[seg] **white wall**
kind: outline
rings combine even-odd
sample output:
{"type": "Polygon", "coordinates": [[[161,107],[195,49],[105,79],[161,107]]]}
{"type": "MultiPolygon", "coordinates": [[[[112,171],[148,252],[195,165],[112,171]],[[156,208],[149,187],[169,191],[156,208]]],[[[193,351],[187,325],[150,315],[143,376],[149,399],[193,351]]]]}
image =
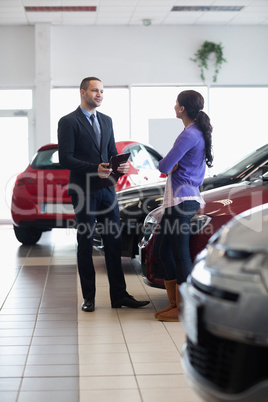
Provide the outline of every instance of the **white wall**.
{"type": "Polygon", "coordinates": [[[168,26],[155,26],[143,27],[52,27],[52,73],[54,85],[77,85],[82,76],[98,75],[107,86],[112,85],[123,85],[157,83],[194,84],[201,83],[198,66],[190,59],[206,39],[217,43],[221,42],[224,48],[224,55],[229,62],[224,64],[219,76],[217,85],[268,85],[268,54],[267,50],[268,36],[268,27],[241,26],[224,27],[210,26],[168,26]]]}
{"type": "MultiPolygon", "coordinates": [[[[267,50],[268,36],[268,26],[180,26],[120,27],[94,26],[51,26],[51,70],[52,86],[77,86],[83,77],[90,75],[96,75],[100,77],[106,86],[141,84],[201,84],[198,66],[189,60],[205,40],[222,43],[227,60],[219,74],[217,85],[268,85],[268,54],[267,50]]],[[[5,27],[0,28],[0,87],[35,86],[35,28],[31,26],[24,27],[20,26],[5,27]]]]}
{"type": "Polygon", "coordinates": [[[0,88],[6,88],[33,87],[35,83],[35,28],[32,26],[28,27],[24,26],[16,26],[8,27],[0,26],[0,88]]]}

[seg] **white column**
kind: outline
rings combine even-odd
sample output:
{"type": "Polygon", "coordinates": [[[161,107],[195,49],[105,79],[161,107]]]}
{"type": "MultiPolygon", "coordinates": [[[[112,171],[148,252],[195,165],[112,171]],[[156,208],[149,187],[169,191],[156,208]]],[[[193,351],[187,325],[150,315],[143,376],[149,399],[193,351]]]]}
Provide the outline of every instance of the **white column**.
{"type": "Polygon", "coordinates": [[[35,143],[36,149],[46,144],[51,142],[50,137],[50,100],[51,78],[51,28],[50,24],[40,23],[35,25],[35,59],[36,71],[35,75],[36,79],[36,95],[35,99],[36,103],[36,139],[35,143]]]}

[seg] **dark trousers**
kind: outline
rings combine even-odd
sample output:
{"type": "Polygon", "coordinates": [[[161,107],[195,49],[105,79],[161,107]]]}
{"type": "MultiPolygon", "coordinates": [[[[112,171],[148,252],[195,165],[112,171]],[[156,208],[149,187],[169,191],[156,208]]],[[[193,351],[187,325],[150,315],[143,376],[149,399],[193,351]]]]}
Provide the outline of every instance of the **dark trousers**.
{"type": "Polygon", "coordinates": [[[158,233],[155,240],[154,249],[154,254],[161,264],[166,280],[172,280],[177,279],[178,284],[185,282],[192,269],[192,260],[191,260],[189,243],[190,239],[190,220],[195,214],[199,208],[199,202],[189,200],[172,207],[166,208],[160,224],[158,233]]]}
{"type": "Polygon", "coordinates": [[[120,217],[116,194],[107,188],[104,188],[99,190],[93,191],[88,195],[84,196],[72,195],[72,202],[75,210],[77,227],[77,260],[82,292],[84,299],[94,299],[96,292],[95,270],[93,262],[93,239],[95,226],[97,221],[100,228],[101,235],[103,240],[106,266],[110,288],[110,297],[112,302],[127,296],[126,285],[121,262],[121,247],[120,224],[120,217]]]}

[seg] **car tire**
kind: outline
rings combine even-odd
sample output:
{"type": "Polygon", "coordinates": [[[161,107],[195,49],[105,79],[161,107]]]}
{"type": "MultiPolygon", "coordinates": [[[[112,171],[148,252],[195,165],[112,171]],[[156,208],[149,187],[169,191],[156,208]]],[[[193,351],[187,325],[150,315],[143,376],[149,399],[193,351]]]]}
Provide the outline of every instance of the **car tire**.
{"type": "Polygon", "coordinates": [[[19,227],[14,225],[14,232],[16,237],[18,241],[25,245],[32,245],[37,243],[41,237],[42,233],[42,230],[35,228],[25,228],[19,227]]]}

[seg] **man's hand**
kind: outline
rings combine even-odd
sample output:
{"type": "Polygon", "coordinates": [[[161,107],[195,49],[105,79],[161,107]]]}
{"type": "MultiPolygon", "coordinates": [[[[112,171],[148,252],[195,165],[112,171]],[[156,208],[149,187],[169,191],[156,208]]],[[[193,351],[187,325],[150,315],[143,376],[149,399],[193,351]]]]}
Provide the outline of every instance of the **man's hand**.
{"type": "Polygon", "coordinates": [[[117,171],[123,174],[126,174],[128,172],[129,168],[129,163],[128,162],[120,164],[118,168],[117,167],[117,171]]]}
{"type": "Polygon", "coordinates": [[[110,173],[111,175],[112,170],[113,169],[109,168],[109,163],[102,163],[98,165],[98,169],[97,171],[100,178],[105,178],[109,177],[110,173]]]}

